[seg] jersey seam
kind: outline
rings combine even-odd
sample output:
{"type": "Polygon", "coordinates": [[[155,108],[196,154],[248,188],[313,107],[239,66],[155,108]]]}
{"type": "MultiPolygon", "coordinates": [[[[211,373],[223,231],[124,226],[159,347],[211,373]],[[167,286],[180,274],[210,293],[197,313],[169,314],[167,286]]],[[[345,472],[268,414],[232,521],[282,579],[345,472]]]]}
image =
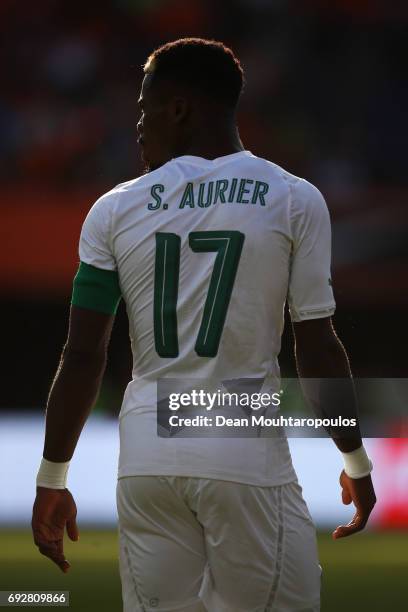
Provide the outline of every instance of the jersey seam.
{"type": "Polygon", "coordinates": [[[109,215],[108,238],[108,246],[117,266],[117,263],[116,258],[114,252],[112,238],[113,238],[112,233],[113,219],[114,209],[116,209],[118,202],[120,194],[119,190],[115,193],[115,199],[111,206],[109,208],[109,215]]]}
{"type": "Polygon", "coordinates": [[[316,305],[310,308],[306,307],[302,307],[301,309],[294,309],[300,312],[304,311],[311,312],[317,311],[321,309],[322,308],[326,308],[335,307],[336,305],[334,301],[330,301],[332,302],[316,305]]]}
{"type": "Polygon", "coordinates": [[[289,305],[289,293],[291,276],[293,259],[294,247],[294,241],[292,228],[291,221],[291,216],[293,201],[292,191],[292,187],[286,176],[282,173],[282,177],[287,187],[288,191],[287,221],[291,244],[291,248],[288,260],[288,273],[287,282],[286,297],[286,301],[289,305]]]}
{"type": "Polygon", "coordinates": [[[283,174],[282,173],[282,177],[286,184],[288,189],[288,197],[287,218],[288,226],[292,244],[292,253],[293,251],[294,241],[293,230],[291,220],[291,216],[293,208],[293,199],[292,186],[290,182],[287,177],[283,174]]]}
{"type": "Polygon", "coordinates": [[[315,319],[324,318],[330,316],[334,313],[336,309],[336,305],[332,303],[332,305],[325,307],[322,306],[321,308],[314,311],[310,310],[304,315],[300,312],[293,312],[293,308],[290,308],[291,320],[293,323],[304,321],[311,319],[315,319]],[[323,312],[324,307],[327,312],[323,312]],[[322,316],[312,316],[317,314],[322,316]]]}

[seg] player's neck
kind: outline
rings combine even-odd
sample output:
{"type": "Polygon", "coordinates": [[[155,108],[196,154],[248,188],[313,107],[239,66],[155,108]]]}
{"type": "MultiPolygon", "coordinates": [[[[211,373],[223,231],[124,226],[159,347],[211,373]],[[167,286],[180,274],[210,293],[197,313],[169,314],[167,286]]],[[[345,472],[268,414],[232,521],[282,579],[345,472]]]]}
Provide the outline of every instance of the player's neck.
{"type": "Polygon", "coordinates": [[[239,152],[244,150],[243,144],[239,136],[238,130],[236,125],[226,126],[212,126],[204,126],[204,129],[199,129],[195,136],[185,148],[181,155],[189,155],[201,157],[208,159],[215,159],[227,155],[239,152]]]}

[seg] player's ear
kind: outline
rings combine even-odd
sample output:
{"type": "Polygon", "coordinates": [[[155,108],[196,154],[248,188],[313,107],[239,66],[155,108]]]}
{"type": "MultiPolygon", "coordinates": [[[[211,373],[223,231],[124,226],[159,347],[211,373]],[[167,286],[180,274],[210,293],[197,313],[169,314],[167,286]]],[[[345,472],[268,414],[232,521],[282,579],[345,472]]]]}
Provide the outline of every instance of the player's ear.
{"type": "Polygon", "coordinates": [[[183,122],[187,116],[189,111],[189,105],[187,99],[182,97],[175,97],[172,102],[172,117],[174,124],[178,124],[183,122]]]}

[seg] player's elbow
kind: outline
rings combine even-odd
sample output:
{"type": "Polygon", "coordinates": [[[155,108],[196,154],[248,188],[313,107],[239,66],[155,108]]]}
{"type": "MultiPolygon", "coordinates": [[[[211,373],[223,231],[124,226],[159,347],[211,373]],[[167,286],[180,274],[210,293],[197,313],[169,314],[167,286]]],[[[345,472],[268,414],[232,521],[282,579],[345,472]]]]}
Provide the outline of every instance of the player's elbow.
{"type": "Polygon", "coordinates": [[[333,377],[344,376],[349,377],[350,371],[347,355],[334,330],[330,320],[326,319],[319,322],[305,322],[294,326],[295,336],[295,353],[299,371],[302,376],[311,377],[331,376],[333,377]]]}
{"type": "Polygon", "coordinates": [[[307,377],[317,378],[324,377],[348,377],[349,373],[349,368],[347,358],[344,352],[339,345],[339,344],[333,341],[323,341],[313,346],[300,346],[295,347],[295,354],[300,376],[307,377]]]}
{"type": "Polygon", "coordinates": [[[330,316],[325,318],[308,320],[293,324],[293,330],[297,352],[310,354],[317,353],[324,353],[329,354],[337,350],[338,344],[338,339],[335,333],[330,316]]]}

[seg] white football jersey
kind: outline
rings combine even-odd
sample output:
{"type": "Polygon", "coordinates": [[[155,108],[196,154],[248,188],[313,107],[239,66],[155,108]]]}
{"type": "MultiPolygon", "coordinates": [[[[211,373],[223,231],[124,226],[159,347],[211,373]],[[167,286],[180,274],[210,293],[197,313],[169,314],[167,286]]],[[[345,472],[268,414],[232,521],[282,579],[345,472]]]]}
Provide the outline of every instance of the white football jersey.
{"type": "Polygon", "coordinates": [[[79,251],[81,261],[101,269],[118,271],[120,286],[127,307],[133,356],[133,375],[125,393],[120,415],[120,442],[119,477],[134,475],[171,475],[213,478],[267,486],[283,484],[295,479],[286,438],[162,438],[157,435],[156,412],[157,380],[162,378],[193,379],[265,379],[263,390],[280,390],[278,358],[284,319],[284,306],[287,299],[292,321],[331,316],[335,308],[330,279],[331,237],[329,214],[323,197],[312,184],[245,150],[212,160],[186,155],[173,159],[153,172],[118,186],[100,198],[90,210],[82,229],[79,251]]]}

